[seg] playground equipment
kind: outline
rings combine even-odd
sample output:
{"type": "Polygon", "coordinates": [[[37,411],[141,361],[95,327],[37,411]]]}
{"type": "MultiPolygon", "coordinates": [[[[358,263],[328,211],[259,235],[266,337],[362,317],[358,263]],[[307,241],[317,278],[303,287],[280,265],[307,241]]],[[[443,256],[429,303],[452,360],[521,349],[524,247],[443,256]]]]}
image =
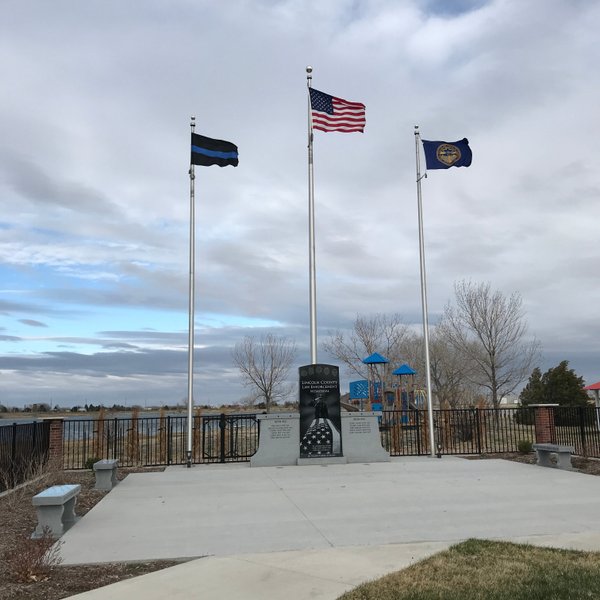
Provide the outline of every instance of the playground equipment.
{"type": "Polygon", "coordinates": [[[406,446],[411,446],[416,443],[429,451],[428,444],[428,436],[429,432],[428,415],[426,407],[426,390],[416,388],[416,371],[406,364],[404,364],[391,373],[398,377],[398,382],[394,384],[395,392],[394,410],[383,413],[385,418],[381,424],[380,429],[384,437],[385,447],[392,453],[398,451],[406,446]]]}
{"type": "Polygon", "coordinates": [[[422,409],[426,408],[426,404],[427,396],[425,389],[416,389],[415,392],[415,407],[418,409],[422,409]]]}
{"type": "Polygon", "coordinates": [[[369,398],[369,384],[368,380],[360,380],[358,381],[350,382],[349,386],[350,392],[350,399],[351,403],[358,402],[359,408],[361,411],[365,409],[365,403],[369,398]]]}
{"type": "Polygon", "coordinates": [[[415,398],[415,379],[416,371],[411,368],[408,364],[403,364],[392,372],[393,375],[398,376],[400,381],[396,389],[396,398],[395,409],[401,411],[401,421],[402,425],[412,425],[411,420],[414,420],[414,416],[409,411],[418,407],[415,398]]]}
{"type": "Polygon", "coordinates": [[[383,371],[384,367],[381,366],[389,363],[389,360],[376,352],[362,360],[363,364],[367,365],[369,369],[369,397],[372,410],[382,410],[383,406],[384,391],[383,380],[383,371]],[[376,381],[380,385],[376,386],[376,381]]]}

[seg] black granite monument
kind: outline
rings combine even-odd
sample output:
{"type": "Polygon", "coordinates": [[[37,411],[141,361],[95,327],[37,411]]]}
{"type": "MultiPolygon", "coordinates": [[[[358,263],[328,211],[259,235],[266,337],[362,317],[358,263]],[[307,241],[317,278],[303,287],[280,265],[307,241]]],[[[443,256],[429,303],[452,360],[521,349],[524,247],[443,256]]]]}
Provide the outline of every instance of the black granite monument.
{"type": "Polygon", "coordinates": [[[339,370],[337,366],[322,364],[305,365],[299,368],[300,441],[300,458],[312,458],[338,456],[342,456],[341,424],[339,378],[339,370]]]}

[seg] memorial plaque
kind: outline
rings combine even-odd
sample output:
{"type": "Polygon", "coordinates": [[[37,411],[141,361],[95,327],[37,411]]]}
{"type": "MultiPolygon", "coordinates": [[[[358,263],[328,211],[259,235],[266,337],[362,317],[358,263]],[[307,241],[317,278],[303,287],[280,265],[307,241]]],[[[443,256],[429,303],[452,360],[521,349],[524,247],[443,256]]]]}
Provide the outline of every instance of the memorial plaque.
{"type": "Polygon", "coordinates": [[[259,445],[256,451],[250,458],[250,467],[296,465],[299,457],[299,415],[297,411],[292,413],[279,413],[261,414],[257,416],[260,423],[259,445]]]}
{"type": "Polygon", "coordinates": [[[300,442],[300,458],[313,458],[333,456],[342,456],[341,421],[339,381],[339,370],[336,365],[317,364],[299,367],[300,442]]]}
{"type": "Polygon", "coordinates": [[[290,421],[286,419],[278,419],[267,423],[269,424],[268,429],[269,435],[271,440],[282,439],[290,439],[292,436],[292,425],[290,421]]]}

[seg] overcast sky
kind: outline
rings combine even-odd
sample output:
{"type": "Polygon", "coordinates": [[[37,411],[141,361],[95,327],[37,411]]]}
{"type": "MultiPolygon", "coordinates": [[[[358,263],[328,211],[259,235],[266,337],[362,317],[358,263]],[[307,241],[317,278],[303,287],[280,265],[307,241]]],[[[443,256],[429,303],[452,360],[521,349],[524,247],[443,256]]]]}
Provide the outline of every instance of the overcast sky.
{"type": "MultiPolygon", "coordinates": [[[[459,279],[490,282],[495,290],[522,295],[530,332],[542,342],[542,370],[566,360],[589,383],[600,380],[600,172],[598,168],[600,85],[599,52],[600,2],[593,0],[341,0],[337,1],[287,0],[137,0],[4,0],[0,28],[0,256],[0,404],[171,403],[185,400],[187,371],[190,115],[196,115],[196,132],[238,144],[239,168],[196,167],[196,404],[234,402],[247,394],[231,361],[231,347],[245,335],[269,332],[294,337],[300,350],[298,364],[309,362],[307,220],[307,100],[305,67],[312,64],[314,88],[367,106],[365,134],[315,133],[315,185],[319,343],[333,330],[348,328],[357,314],[400,313],[407,323],[421,324],[415,168],[414,125],[419,125],[424,139],[452,141],[468,137],[473,153],[472,167],[430,172],[422,183],[430,318],[435,323],[459,279]]],[[[319,362],[332,362],[320,351],[319,362]]]]}

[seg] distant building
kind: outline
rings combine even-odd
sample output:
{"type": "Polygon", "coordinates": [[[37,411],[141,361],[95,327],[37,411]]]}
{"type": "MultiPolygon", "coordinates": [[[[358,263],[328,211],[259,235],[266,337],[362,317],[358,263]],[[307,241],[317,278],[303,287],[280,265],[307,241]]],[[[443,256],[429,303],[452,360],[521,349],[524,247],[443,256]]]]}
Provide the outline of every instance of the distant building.
{"type": "Polygon", "coordinates": [[[519,396],[512,394],[504,396],[500,399],[500,406],[509,407],[513,407],[520,406],[521,402],[519,396]]]}

